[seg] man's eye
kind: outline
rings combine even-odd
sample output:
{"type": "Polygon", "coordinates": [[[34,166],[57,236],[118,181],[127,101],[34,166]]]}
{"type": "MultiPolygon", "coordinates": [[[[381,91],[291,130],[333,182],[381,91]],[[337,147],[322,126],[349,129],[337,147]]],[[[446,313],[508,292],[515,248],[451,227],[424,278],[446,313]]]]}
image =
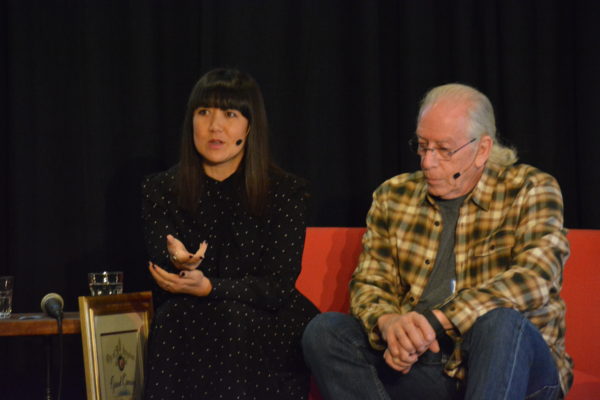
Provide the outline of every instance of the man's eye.
{"type": "Polygon", "coordinates": [[[450,150],[448,148],[442,147],[437,149],[439,150],[437,151],[444,153],[448,153],[450,150]]]}

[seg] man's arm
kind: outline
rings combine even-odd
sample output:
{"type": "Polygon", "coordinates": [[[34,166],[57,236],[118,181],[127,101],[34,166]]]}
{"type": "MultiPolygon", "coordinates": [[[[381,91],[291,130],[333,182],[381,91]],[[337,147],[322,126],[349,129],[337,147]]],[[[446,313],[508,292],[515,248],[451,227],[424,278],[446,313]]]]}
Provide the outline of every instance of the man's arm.
{"type": "Polygon", "coordinates": [[[385,314],[400,314],[400,300],[404,293],[398,282],[397,269],[395,265],[396,249],[390,238],[388,228],[390,222],[388,214],[387,205],[389,190],[385,182],[373,193],[373,201],[367,217],[367,231],[362,239],[363,249],[356,269],[350,283],[350,299],[351,313],[361,321],[367,332],[371,345],[375,348],[382,350],[386,347],[385,341],[381,334],[378,323],[378,318],[385,314]]]}

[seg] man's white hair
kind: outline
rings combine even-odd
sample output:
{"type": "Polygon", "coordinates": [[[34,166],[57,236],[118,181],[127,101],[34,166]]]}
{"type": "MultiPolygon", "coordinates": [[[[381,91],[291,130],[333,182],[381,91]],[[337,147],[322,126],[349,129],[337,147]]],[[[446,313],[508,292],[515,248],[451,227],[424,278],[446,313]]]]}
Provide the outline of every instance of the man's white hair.
{"type": "Polygon", "coordinates": [[[450,101],[458,103],[466,104],[469,110],[468,115],[468,135],[472,138],[480,138],[486,135],[491,137],[493,141],[493,145],[489,159],[490,161],[504,166],[508,166],[513,164],[518,160],[516,150],[498,143],[496,136],[496,129],[494,112],[493,107],[487,96],[472,87],[466,85],[455,83],[435,87],[426,94],[421,103],[417,123],[421,121],[422,116],[432,107],[437,103],[441,101],[450,101]]]}

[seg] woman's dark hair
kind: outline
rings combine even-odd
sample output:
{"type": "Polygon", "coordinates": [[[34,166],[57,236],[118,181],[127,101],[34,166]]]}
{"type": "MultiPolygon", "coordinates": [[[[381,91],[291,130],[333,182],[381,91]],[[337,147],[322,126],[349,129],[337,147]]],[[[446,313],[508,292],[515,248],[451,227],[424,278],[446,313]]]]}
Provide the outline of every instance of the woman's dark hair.
{"type": "Polygon", "coordinates": [[[271,163],[269,151],[268,130],[268,123],[262,95],[260,89],[254,79],[249,75],[234,69],[214,69],[202,76],[193,88],[188,101],[183,127],[180,162],[177,174],[176,183],[178,202],[181,207],[190,212],[196,211],[205,177],[202,163],[203,157],[197,152],[193,138],[193,119],[195,111],[200,107],[207,107],[223,109],[234,109],[240,111],[249,122],[249,133],[246,140],[244,156],[240,165],[244,182],[246,203],[251,213],[257,215],[263,211],[265,204],[268,187],[268,174],[271,163]]]}

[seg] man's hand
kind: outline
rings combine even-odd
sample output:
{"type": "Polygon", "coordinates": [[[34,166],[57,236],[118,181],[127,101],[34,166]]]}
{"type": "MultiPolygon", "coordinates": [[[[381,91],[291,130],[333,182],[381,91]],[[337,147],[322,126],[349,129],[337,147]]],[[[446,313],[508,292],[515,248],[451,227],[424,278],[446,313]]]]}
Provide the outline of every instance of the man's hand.
{"type": "Polygon", "coordinates": [[[152,276],[158,285],[160,287],[164,290],[173,293],[177,293],[188,294],[200,297],[207,296],[212,290],[212,285],[210,281],[200,270],[184,271],[180,272],[179,275],[172,273],[166,271],[157,265],[149,262],[149,269],[152,276]]]}
{"type": "Polygon", "coordinates": [[[381,316],[378,320],[378,326],[388,346],[384,354],[384,358],[389,366],[394,369],[405,374],[409,372],[412,366],[425,351],[430,350],[437,353],[440,349],[433,330],[425,317],[416,312],[410,312],[406,314],[386,314],[381,316]]]}
{"type": "Polygon", "coordinates": [[[171,262],[177,269],[190,271],[195,270],[199,266],[203,259],[208,246],[207,242],[203,241],[200,245],[197,251],[193,254],[188,251],[181,241],[180,241],[170,234],[167,237],[167,248],[171,262]]]}

